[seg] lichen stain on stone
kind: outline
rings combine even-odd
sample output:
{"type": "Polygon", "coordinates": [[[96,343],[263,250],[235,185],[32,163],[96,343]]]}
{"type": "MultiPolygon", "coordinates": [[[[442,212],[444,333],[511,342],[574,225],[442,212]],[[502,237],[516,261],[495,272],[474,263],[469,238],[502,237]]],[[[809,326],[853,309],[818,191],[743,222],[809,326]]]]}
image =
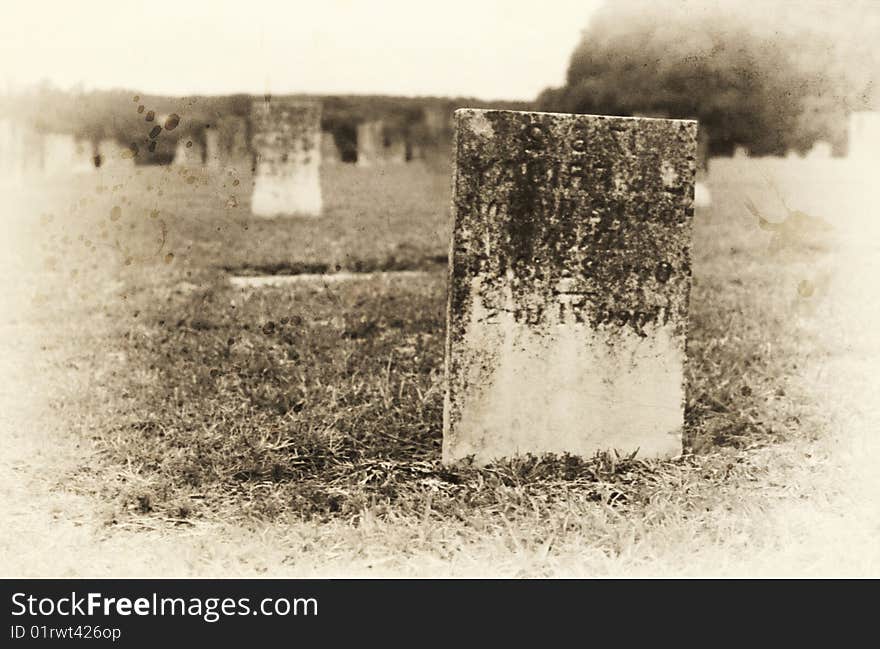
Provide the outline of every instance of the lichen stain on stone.
{"type": "Polygon", "coordinates": [[[674,166],[667,161],[663,161],[661,164],[661,177],[664,187],[669,188],[674,188],[677,186],[678,176],[674,166]]]}
{"type": "MultiPolygon", "coordinates": [[[[478,233],[480,251],[470,247],[477,242],[461,236],[462,258],[469,259],[467,274],[480,269],[489,277],[502,277],[508,268],[514,269],[513,291],[520,303],[526,302],[526,293],[546,295],[564,273],[573,273],[578,285],[574,290],[587,298],[583,315],[598,326],[602,313],[613,305],[615,310],[658,315],[660,306],[675,312],[679,296],[657,279],[656,266],[663,263],[670,276],[687,277],[691,271],[687,245],[676,245],[676,240],[689,241],[686,180],[676,184],[675,179],[693,178],[693,161],[665,160],[663,176],[655,169],[640,169],[633,154],[619,155],[615,142],[621,131],[578,125],[577,130],[560,125],[560,116],[530,113],[531,121],[519,123],[504,119],[504,112],[486,111],[482,119],[491,123],[495,138],[487,142],[480,138],[463,137],[458,154],[461,162],[472,172],[461,180],[455,201],[462,211],[462,232],[478,233]],[[593,148],[614,152],[604,159],[593,148]],[[670,182],[678,192],[668,193],[670,182]]],[[[624,132],[639,150],[664,151],[660,137],[644,137],[637,122],[624,125],[634,133],[624,132]]],[[[660,165],[659,154],[648,156],[648,164],[660,165]]],[[[478,120],[468,114],[468,127],[478,120]]],[[[532,312],[528,317],[540,319],[542,315],[532,312]]],[[[666,123],[658,120],[655,130],[666,123]]]]}
{"type": "Polygon", "coordinates": [[[479,112],[472,112],[467,114],[470,122],[469,127],[472,134],[483,139],[491,139],[494,135],[494,131],[490,122],[485,117],[483,113],[479,112]]]}

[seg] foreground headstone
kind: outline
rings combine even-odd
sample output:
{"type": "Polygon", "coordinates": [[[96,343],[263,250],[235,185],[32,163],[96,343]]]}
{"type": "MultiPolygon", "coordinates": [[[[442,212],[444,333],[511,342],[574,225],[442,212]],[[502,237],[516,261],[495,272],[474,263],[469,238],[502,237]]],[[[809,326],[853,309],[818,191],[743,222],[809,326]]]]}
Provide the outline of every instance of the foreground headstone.
{"type": "Polygon", "coordinates": [[[649,456],[667,456],[681,453],[687,313],[691,276],[689,255],[693,210],[697,123],[690,121],[465,109],[457,111],[453,206],[454,218],[448,299],[443,459],[448,463],[473,455],[478,464],[515,454],[554,452],[590,456],[600,450],[614,449],[649,456]]]}
{"type": "Polygon", "coordinates": [[[252,107],[253,148],[256,158],[256,167],[252,200],[252,214],[259,216],[303,215],[320,216],[322,209],[322,201],[320,181],[321,135],[321,106],[318,102],[275,100],[269,101],[255,101],[252,107]]]}

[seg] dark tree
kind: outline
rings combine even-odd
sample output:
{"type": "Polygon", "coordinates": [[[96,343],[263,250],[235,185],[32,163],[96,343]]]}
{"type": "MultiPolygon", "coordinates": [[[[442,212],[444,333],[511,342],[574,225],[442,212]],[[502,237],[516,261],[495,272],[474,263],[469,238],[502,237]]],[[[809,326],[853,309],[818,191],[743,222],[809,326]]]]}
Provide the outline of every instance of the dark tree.
{"type": "Polygon", "coordinates": [[[866,102],[858,99],[873,78],[851,74],[861,61],[843,36],[851,35],[860,14],[877,14],[877,6],[863,3],[859,12],[841,17],[842,7],[825,17],[826,6],[807,2],[781,12],[780,3],[698,2],[687,0],[613,0],[596,13],[571,58],[565,86],[545,90],[537,100],[543,110],[622,115],[650,115],[699,119],[710,135],[713,154],[729,153],[736,143],[747,146],[756,154],[782,154],[789,148],[805,149],[818,138],[838,143],[845,135],[845,115],[851,109],[863,109],[866,102]]]}

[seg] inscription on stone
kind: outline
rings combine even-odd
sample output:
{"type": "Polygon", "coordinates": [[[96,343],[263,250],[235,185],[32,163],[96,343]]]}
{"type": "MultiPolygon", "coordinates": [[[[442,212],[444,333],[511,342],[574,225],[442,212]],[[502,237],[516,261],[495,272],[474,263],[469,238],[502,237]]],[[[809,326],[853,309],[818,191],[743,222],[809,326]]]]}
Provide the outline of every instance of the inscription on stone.
{"type": "Polygon", "coordinates": [[[456,111],[456,143],[446,361],[447,369],[443,457],[448,463],[473,455],[479,463],[521,453],[564,452],[588,456],[600,450],[614,449],[654,456],[680,453],[683,417],[685,344],[691,270],[689,252],[693,211],[697,124],[691,121],[465,109],[456,111]]]}

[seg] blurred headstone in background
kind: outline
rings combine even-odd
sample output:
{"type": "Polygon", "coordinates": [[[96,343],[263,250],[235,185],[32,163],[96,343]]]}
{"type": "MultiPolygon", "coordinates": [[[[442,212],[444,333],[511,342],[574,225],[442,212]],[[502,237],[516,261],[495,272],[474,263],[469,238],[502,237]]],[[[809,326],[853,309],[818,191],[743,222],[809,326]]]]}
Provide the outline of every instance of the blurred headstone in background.
{"type": "Polygon", "coordinates": [[[73,174],[76,165],[77,145],[74,136],[68,134],[52,133],[47,133],[43,135],[44,143],[44,170],[48,175],[73,174]]]}
{"type": "Polygon", "coordinates": [[[105,138],[100,141],[97,148],[98,167],[103,170],[110,169],[124,169],[135,166],[134,152],[130,148],[123,145],[114,139],[105,138]]]}
{"type": "Polygon", "coordinates": [[[850,115],[848,134],[849,143],[848,150],[848,157],[854,159],[880,159],[880,112],[862,111],[864,112],[855,112],[850,115]]]}
{"type": "Polygon", "coordinates": [[[341,155],[332,132],[321,132],[321,158],[322,164],[337,164],[341,162],[341,155]]]}
{"type": "Polygon", "coordinates": [[[0,119],[0,182],[7,183],[14,183],[19,181],[23,175],[24,165],[24,133],[20,124],[12,119],[0,119]]]}
{"type": "Polygon", "coordinates": [[[217,170],[221,168],[225,161],[225,156],[221,150],[219,135],[218,131],[208,126],[205,132],[205,163],[211,170],[217,170]]]}
{"type": "Polygon", "coordinates": [[[213,124],[207,125],[204,132],[205,148],[205,161],[209,168],[241,171],[250,167],[250,153],[247,140],[248,127],[246,118],[235,115],[229,115],[218,118],[213,124]]]}
{"type": "Polygon", "coordinates": [[[95,145],[91,140],[78,138],[75,141],[73,168],[74,173],[85,173],[95,171],[95,158],[97,154],[95,145]]]}
{"type": "Polygon", "coordinates": [[[173,164],[177,166],[194,166],[201,165],[203,161],[203,153],[201,144],[195,137],[183,136],[177,142],[174,155],[173,164]]]}
{"type": "Polygon", "coordinates": [[[268,217],[286,215],[320,216],[323,205],[320,180],[321,143],[321,103],[314,101],[272,99],[253,101],[251,119],[253,131],[252,142],[256,163],[251,209],[254,215],[268,217]]]}
{"type": "Polygon", "coordinates": [[[822,160],[832,158],[832,147],[830,143],[823,141],[816,141],[806,156],[809,159],[813,159],[822,160]]]}
{"type": "Polygon", "coordinates": [[[382,121],[376,120],[359,123],[357,127],[357,165],[363,167],[370,167],[380,162],[380,158],[384,145],[384,137],[383,133],[384,127],[382,121]]]}

